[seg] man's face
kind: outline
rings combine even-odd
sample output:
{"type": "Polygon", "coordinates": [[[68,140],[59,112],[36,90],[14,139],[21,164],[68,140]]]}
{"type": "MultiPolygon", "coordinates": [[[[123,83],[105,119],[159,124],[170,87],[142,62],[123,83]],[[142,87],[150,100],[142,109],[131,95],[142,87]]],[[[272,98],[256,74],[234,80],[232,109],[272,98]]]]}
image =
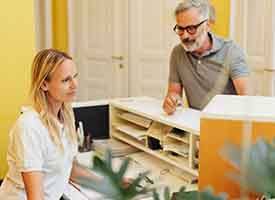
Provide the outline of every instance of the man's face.
{"type": "Polygon", "coordinates": [[[207,20],[202,18],[197,8],[192,8],[188,10],[180,13],[176,16],[177,27],[179,27],[177,33],[181,39],[182,45],[186,51],[191,52],[195,51],[202,47],[203,43],[205,42],[207,38],[207,34],[209,30],[209,24],[207,20]],[[187,28],[185,27],[189,27],[193,30],[190,34],[187,29],[181,30],[181,28],[187,28]]]}

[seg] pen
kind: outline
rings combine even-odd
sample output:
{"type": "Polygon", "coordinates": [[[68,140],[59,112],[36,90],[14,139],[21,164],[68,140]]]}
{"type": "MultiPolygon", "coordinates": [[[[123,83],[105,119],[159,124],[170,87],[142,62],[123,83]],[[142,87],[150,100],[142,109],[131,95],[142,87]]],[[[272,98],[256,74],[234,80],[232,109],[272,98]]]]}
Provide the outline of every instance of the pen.
{"type": "Polygon", "coordinates": [[[83,192],[79,189],[81,188],[78,188],[70,179],[69,182],[74,188],[80,192],[83,192]]]}
{"type": "MultiPolygon", "coordinates": [[[[149,184],[154,184],[154,181],[147,176],[144,176],[146,182],[151,183],[149,184]]],[[[137,175],[141,176],[143,174],[140,173],[137,175]]]]}
{"type": "Polygon", "coordinates": [[[147,176],[145,176],[146,181],[150,183],[150,184],[154,184],[154,181],[147,176]]]}
{"type": "Polygon", "coordinates": [[[182,106],[183,106],[182,98],[178,95],[175,96],[176,101],[176,105],[177,107],[182,106]]]}

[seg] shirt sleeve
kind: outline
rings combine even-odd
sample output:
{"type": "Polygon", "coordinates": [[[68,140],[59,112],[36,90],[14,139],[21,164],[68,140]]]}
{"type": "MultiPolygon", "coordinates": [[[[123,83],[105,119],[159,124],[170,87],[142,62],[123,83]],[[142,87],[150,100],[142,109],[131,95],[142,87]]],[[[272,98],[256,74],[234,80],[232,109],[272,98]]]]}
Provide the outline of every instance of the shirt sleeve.
{"type": "Polygon", "coordinates": [[[245,77],[249,76],[250,73],[249,68],[245,59],[245,55],[242,49],[236,45],[233,45],[229,53],[229,61],[228,59],[229,65],[229,71],[231,79],[233,80],[240,77],[245,77]]]}
{"type": "Polygon", "coordinates": [[[43,161],[44,163],[42,147],[43,149],[43,141],[40,131],[32,125],[23,121],[18,120],[13,129],[11,133],[12,144],[12,148],[15,154],[14,153],[17,168],[22,172],[33,171],[42,171],[43,161]]]}
{"type": "Polygon", "coordinates": [[[178,83],[182,84],[181,83],[177,67],[178,67],[177,64],[178,66],[177,58],[178,60],[177,51],[177,47],[175,47],[172,52],[170,58],[169,79],[169,83],[178,83]]]}

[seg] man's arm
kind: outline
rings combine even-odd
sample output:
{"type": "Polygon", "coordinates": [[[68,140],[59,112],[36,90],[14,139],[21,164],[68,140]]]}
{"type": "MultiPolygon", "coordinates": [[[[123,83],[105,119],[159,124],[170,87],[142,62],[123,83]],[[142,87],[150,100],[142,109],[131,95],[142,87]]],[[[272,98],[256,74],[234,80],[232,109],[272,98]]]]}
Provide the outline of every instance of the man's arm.
{"type": "Polygon", "coordinates": [[[177,103],[177,97],[182,97],[182,90],[183,88],[181,84],[177,83],[169,83],[168,87],[168,91],[166,96],[164,100],[163,107],[164,111],[168,114],[170,115],[174,113],[176,109],[177,103]]]}
{"type": "Polygon", "coordinates": [[[29,200],[44,200],[43,182],[43,176],[42,172],[36,171],[32,171],[34,172],[22,172],[22,176],[26,192],[27,198],[29,200]]]}
{"type": "Polygon", "coordinates": [[[230,61],[229,59],[230,65],[230,76],[233,82],[235,88],[238,95],[248,95],[249,85],[248,81],[250,73],[250,71],[245,58],[246,57],[243,50],[238,46],[237,45],[233,45],[231,48],[231,50],[229,55],[230,61]]]}
{"type": "Polygon", "coordinates": [[[238,95],[248,95],[248,77],[239,77],[241,78],[237,78],[233,80],[233,83],[238,95]]]}

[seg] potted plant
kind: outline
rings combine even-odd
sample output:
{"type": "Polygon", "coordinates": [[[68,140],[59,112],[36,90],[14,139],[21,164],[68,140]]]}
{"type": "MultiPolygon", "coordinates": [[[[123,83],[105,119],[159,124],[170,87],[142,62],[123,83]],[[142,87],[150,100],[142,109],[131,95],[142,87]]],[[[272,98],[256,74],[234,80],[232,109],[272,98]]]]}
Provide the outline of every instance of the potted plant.
{"type": "Polygon", "coordinates": [[[262,138],[259,138],[256,143],[251,145],[249,149],[243,149],[236,145],[231,144],[227,144],[222,151],[222,155],[236,168],[241,169],[241,163],[245,170],[245,174],[230,174],[230,177],[234,180],[239,183],[242,188],[257,194],[261,194],[257,199],[263,199],[270,200],[275,198],[275,139],[270,143],[266,140],[262,138]],[[246,158],[246,162],[242,162],[242,153],[244,150],[247,152],[246,158]],[[245,184],[241,184],[243,180],[245,184]]]}

